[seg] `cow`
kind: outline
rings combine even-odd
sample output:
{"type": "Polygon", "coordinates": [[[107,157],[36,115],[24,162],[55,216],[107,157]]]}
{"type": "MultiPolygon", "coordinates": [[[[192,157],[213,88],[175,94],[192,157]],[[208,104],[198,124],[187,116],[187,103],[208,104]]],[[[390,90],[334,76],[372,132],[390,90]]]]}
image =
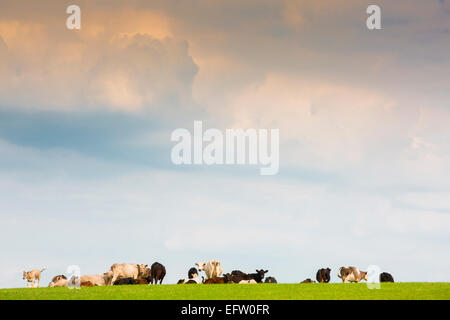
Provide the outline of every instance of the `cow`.
{"type": "Polygon", "coordinates": [[[99,274],[83,275],[79,277],[74,276],[70,278],[69,282],[72,286],[76,286],[77,282],[83,287],[96,286],[104,286],[109,284],[110,280],[110,279],[106,273],[102,274],[99,274]]]}
{"type": "Polygon", "coordinates": [[[54,277],[53,278],[49,284],[48,287],[67,287],[68,283],[67,278],[65,275],[58,275],[54,277]]]}
{"type": "Polygon", "coordinates": [[[330,280],[330,273],[331,269],[329,268],[321,268],[323,269],[319,269],[316,274],[316,278],[317,282],[322,283],[328,283],[330,280]]]}
{"type": "Polygon", "coordinates": [[[151,268],[145,268],[144,272],[136,279],[137,284],[148,284],[152,282],[151,268]]]}
{"type": "Polygon", "coordinates": [[[220,262],[216,260],[212,260],[205,262],[199,262],[194,264],[198,267],[198,271],[204,271],[206,275],[206,278],[218,277],[218,276],[222,275],[223,271],[220,262]]]}
{"type": "Polygon", "coordinates": [[[159,282],[159,284],[162,284],[162,282],[166,274],[166,269],[163,265],[158,262],[156,262],[152,264],[151,269],[151,278],[152,278],[150,283],[153,284],[153,280],[155,285],[159,282]]]}
{"type": "Polygon", "coordinates": [[[112,284],[114,285],[133,285],[137,283],[138,282],[134,279],[130,277],[126,278],[121,278],[117,280],[112,284]]]}
{"type": "Polygon", "coordinates": [[[192,279],[198,277],[198,272],[196,268],[193,267],[189,269],[188,272],[188,279],[192,279]]]}
{"type": "Polygon", "coordinates": [[[23,280],[27,279],[27,283],[26,287],[28,288],[29,286],[34,287],[35,287],[35,281],[37,280],[38,282],[37,287],[41,286],[40,285],[41,272],[42,273],[47,268],[44,268],[40,270],[39,269],[35,269],[27,272],[28,271],[23,271],[23,280]]]}
{"type": "Polygon", "coordinates": [[[262,268],[261,270],[256,270],[256,273],[248,274],[246,274],[241,271],[237,270],[233,270],[230,276],[233,283],[239,283],[243,280],[254,280],[258,283],[262,283],[264,276],[268,271],[269,270],[265,270],[265,272],[262,268]]]}
{"type": "Polygon", "coordinates": [[[380,282],[394,282],[394,279],[392,275],[386,272],[384,272],[380,274],[380,279],[379,277],[380,282]]]}
{"type": "Polygon", "coordinates": [[[228,278],[224,277],[211,277],[213,278],[209,278],[203,281],[204,284],[223,284],[228,283],[228,278]]]}
{"type": "Polygon", "coordinates": [[[343,283],[347,282],[355,282],[359,283],[362,280],[368,281],[368,277],[367,272],[361,271],[357,268],[353,266],[348,266],[350,267],[340,267],[338,277],[342,279],[343,283]]]}
{"type": "Polygon", "coordinates": [[[265,283],[277,283],[277,280],[273,277],[267,277],[264,282],[265,283]]]}
{"type": "Polygon", "coordinates": [[[315,283],[315,281],[309,278],[306,279],[299,283],[302,283],[300,284],[311,283],[315,283]]]}
{"type": "Polygon", "coordinates": [[[148,265],[140,264],[134,264],[122,263],[118,264],[113,264],[110,268],[110,270],[106,273],[108,277],[112,276],[108,283],[109,285],[113,285],[115,281],[119,278],[126,278],[130,277],[131,278],[136,279],[144,273],[148,265]]]}

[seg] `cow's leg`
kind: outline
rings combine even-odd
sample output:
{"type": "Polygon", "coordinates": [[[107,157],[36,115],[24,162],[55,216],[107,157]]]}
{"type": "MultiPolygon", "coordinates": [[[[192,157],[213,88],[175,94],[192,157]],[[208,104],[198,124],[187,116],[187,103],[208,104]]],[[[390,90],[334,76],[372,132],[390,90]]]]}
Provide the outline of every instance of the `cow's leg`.
{"type": "Polygon", "coordinates": [[[117,274],[113,274],[113,277],[111,279],[110,285],[113,285],[116,280],[118,277],[118,275],[117,274]]]}

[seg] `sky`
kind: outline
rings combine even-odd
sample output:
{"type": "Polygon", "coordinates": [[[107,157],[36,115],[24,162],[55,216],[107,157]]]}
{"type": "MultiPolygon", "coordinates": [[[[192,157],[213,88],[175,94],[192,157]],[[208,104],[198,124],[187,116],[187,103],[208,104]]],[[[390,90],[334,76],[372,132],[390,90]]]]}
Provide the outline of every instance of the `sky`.
{"type": "Polygon", "coordinates": [[[218,259],[226,273],[236,269],[248,272],[264,268],[280,282],[295,283],[315,276],[317,269],[330,266],[334,283],[340,266],[354,265],[365,271],[370,264],[391,273],[397,281],[450,282],[450,54],[450,1],[283,0],[217,1],[158,0],[40,1],[0,0],[0,288],[25,287],[21,271],[46,267],[41,284],[46,286],[54,275],[64,273],[69,265],[79,265],[82,274],[104,273],[114,263],[163,263],[167,269],[166,284],[184,278],[195,262],[218,259]],[[280,129],[280,167],[278,175],[260,176],[258,166],[174,165],[171,161],[171,133],[178,128],[193,130],[193,121],[202,120],[204,128],[280,129]],[[66,7],[74,3],[81,7],[81,30],[66,29],[66,7]],[[380,5],[382,30],[368,30],[366,8],[371,4],[380,5]]]}

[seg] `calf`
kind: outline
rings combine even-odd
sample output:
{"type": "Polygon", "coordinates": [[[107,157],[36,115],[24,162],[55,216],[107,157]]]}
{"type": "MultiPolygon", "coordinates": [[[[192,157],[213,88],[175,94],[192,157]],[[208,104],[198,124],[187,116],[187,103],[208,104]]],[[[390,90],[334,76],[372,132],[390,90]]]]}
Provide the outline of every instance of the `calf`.
{"type": "Polygon", "coordinates": [[[151,269],[151,284],[153,284],[153,280],[155,285],[159,282],[159,284],[162,284],[162,282],[166,274],[166,268],[161,264],[157,262],[156,262],[152,264],[151,269]]]}
{"type": "Polygon", "coordinates": [[[218,276],[222,275],[223,270],[222,269],[221,264],[219,261],[215,260],[211,260],[206,262],[199,262],[194,264],[198,267],[198,271],[204,271],[206,275],[206,278],[218,277],[218,276]]]}
{"type": "Polygon", "coordinates": [[[350,267],[340,267],[338,277],[342,279],[343,283],[347,282],[355,282],[359,283],[362,280],[368,280],[367,272],[361,271],[357,268],[353,266],[348,266],[350,267]]]}
{"type": "Polygon", "coordinates": [[[35,269],[27,272],[28,271],[23,271],[23,277],[24,281],[26,278],[27,282],[27,289],[31,284],[31,287],[35,287],[35,281],[37,280],[38,282],[37,287],[41,286],[40,285],[40,283],[41,273],[46,269],[44,268],[40,270],[39,269],[35,269]]]}
{"type": "Polygon", "coordinates": [[[66,287],[68,284],[67,277],[64,275],[58,275],[54,277],[53,278],[49,284],[48,287],[66,287]]]}
{"type": "Polygon", "coordinates": [[[316,274],[316,278],[317,282],[322,283],[328,283],[330,280],[330,273],[331,269],[329,268],[321,268],[323,269],[319,269],[316,274]]]}
{"type": "Polygon", "coordinates": [[[394,279],[392,275],[386,272],[384,272],[380,274],[380,282],[394,282],[394,279]]]}

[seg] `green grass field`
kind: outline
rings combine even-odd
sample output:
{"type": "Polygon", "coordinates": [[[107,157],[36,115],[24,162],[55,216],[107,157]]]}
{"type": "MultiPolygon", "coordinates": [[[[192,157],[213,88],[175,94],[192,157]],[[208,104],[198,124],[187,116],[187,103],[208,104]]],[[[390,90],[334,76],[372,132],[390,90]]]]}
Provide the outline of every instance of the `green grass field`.
{"type": "Polygon", "coordinates": [[[157,286],[137,285],[105,287],[98,287],[75,289],[62,288],[0,289],[0,300],[28,300],[32,299],[59,300],[110,300],[114,299],[187,300],[203,299],[208,300],[257,300],[262,299],[273,300],[284,299],[288,300],[293,299],[297,300],[302,299],[312,300],[323,299],[327,300],[354,299],[364,299],[368,300],[377,299],[405,299],[409,300],[420,299],[431,299],[450,300],[450,283],[382,283],[380,289],[369,289],[365,283],[357,284],[336,284],[283,284],[231,285],[167,285],[157,286]]]}

